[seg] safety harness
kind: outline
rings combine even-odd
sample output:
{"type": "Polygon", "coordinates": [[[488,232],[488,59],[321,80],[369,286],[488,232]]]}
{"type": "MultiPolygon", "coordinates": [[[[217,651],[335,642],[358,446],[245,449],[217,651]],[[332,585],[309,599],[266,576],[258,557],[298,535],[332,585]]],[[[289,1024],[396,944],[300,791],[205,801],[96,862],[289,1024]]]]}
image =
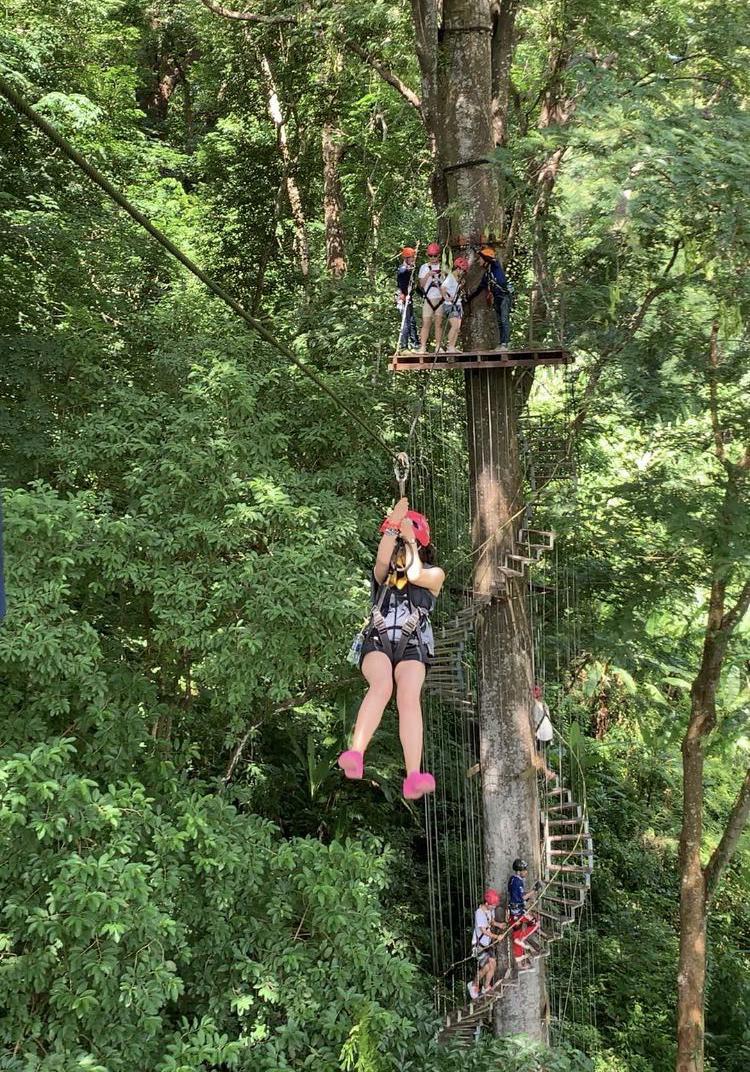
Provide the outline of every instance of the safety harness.
{"type": "Polygon", "coordinates": [[[445,279],[442,269],[436,269],[431,268],[427,286],[425,289],[420,282],[418,288],[428,305],[435,311],[445,302],[441,292],[437,304],[433,303],[429,296],[429,291],[436,285],[439,291],[445,279]]]}
{"type": "MultiPolygon", "coordinates": [[[[430,617],[426,609],[412,606],[408,580],[405,586],[405,595],[409,613],[399,627],[400,636],[395,648],[389,635],[389,626],[382,611],[383,605],[390,588],[395,590],[396,586],[389,581],[396,572],[396,568],[392,560],[387,578],[379,587],[375,603],[372,608],[369,620],[363,632],[366,640],[377,635],[384,652],[393,664],[403,657],[408,645],[414,641],[417,643],[422,661],[426,661],[427,654],[422,636],[423,621],[430,617]]],[[[394,633],[396,626],[392,624],[390,628],[394,633]]]]}

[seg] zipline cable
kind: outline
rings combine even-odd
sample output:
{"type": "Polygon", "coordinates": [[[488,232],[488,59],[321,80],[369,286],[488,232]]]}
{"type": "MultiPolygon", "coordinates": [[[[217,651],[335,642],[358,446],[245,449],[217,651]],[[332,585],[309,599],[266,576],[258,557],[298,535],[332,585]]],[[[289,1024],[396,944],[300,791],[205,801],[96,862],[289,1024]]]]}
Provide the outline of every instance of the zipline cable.
{"type": "Polygon", "coordinates": [[[289,360],[362,429],[393,459],[393,452],[382,437],[354,410],[348,406],[324,380],[308,364],[297,357],[286,345],[271,334],[261,322],[247,312],[242,305],[205,272],[144,215],[92,164],[53,126],[49,123],[0,75],[0,92],[14,109],[25,117],[59,148],[62,153],[82,171],[160,245],[198,279],[267,343],[289,360]]]}

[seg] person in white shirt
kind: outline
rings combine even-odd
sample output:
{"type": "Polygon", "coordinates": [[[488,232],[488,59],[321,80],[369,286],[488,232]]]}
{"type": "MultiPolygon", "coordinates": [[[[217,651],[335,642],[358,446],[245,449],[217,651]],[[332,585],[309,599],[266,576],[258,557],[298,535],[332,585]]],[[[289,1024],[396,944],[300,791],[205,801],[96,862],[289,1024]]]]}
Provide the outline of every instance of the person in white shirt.
{"type": "Polygon", "coordinates": [[[555,778],[555,774],[550,769],[546,762],[547,746],[553,739],[554,731],[551,721],[549,708],[544,700],[541,686],[535,685],[533,689],[532,718],[537,744],[537,769],[542,770],[547,779],[555,778]]]}
{"type": "Polygon", "coordinates": [[[446,278],[441,287],[441,292],[444,302],[444,314],[448,322],[449,332],[447,353],[456,353],[456,344],[461,327],[463,315],[463,290],[462,286],[465,275],[469,268],[469,261],[463,257],[459,257],[454,261],[453,270],[446,278]]]}
{"type": "Polygon", "coordinates": [[[469,995],[473,1001],[491,989],[497,965],[496,942],[498,927],[495,918],[495,911],[500,902],[499,893],[493,889],[488,889],[484,895],[484,899],[475,912],[475,920],[472,941],[472,952],[477,961],[477,970],[474,980],[468,985],[469,995]]]}
{"type": "Polygon", "coordinates": [[[537,740],[541,743],[549,743],[553,738],[554,733],[550,717],[549,707],[544,701],[541,686],[535,685],[533,689],[533,714],[535,729],[537,740]]]}
{"type": "Polygon", "coordinates": [[[434,322],[436,351],[440,349],[442,338],[444,310],[443,311],[444,300],[441,289],[444,278],[441,265],[441,246],[437,243],[430,243],[426,250],[429,260],[420,267],[418,275],[419,288],[424,300],[420,336],[420,353],[426,353],[432,327],[434,322]]]}

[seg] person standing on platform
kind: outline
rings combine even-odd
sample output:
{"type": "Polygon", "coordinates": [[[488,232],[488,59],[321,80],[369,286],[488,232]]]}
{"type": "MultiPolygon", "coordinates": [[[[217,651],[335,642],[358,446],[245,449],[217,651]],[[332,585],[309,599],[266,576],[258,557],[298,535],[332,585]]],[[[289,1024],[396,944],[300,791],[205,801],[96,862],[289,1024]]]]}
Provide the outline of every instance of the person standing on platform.
{"type": "Polygon", "coordinates": [[[441,291],[444,302],[444,314],[448,324],[449,335],[446,349],[448,353],[456,353],[456,344],[461,327],[463,314],[463,286],[465,275],[469,268],[469,261],[465,258],[459,257],[454,260],[453,270],[448,275],[442,285],[441,291]]]}
{"type": "Polygon", "coordinates": [[[415,268],[416,249],[406,246],[401,251],[402,262],[397,272],[396,306],[401,318],[401,326],[398,344],[398,352],[409,349],[416,350],[419,344],[412,298],[412,285],[415,268]]]}
{"type": "Polygon", "coordinates": [[[499,349],[506,352],[509,348],[510,334],[510,315],[513,305],[513,290],[493,246],[485,246],[480,249],[479,254],[484,265],[484,272],[477,287],[467,299],[468,304],[482,292],[486,292],[494,307],[499,331],[499,349]]]}
{"type": "Polygon", "coordinates": [[[420,291],[424,299],[420,337],[420,352],[426,353],[433,322],[435,330],[435,345],[436,351],[440,350],[443,329],[444,301],[441,289],[444,279],[441,264],[441,246],[437,243],[429,243],[426,251],[429,259],[420,267],[418,278],[420,291]]]}

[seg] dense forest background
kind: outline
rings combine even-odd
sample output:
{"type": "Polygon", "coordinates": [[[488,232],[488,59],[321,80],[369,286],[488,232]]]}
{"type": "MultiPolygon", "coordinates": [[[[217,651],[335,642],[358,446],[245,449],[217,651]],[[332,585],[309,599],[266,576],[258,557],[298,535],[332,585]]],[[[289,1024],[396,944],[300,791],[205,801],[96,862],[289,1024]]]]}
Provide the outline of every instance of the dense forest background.
{"type": "MultiPolygon", "coordinates": [[[[5,516],[9,616],[0,630],[0,878],[0,1067],[18,1072],[244,1070],[608,1069],[612,1072],[663,1072],[674,1067],[682,741],[705,628],[709,579],[718,567],[733,591],[750,559],[745,449],[750,434],[748,33],[744,3],[685,0],[542,0],[518,6],[508,142],[496,155],[515,244],[509,271],[519,296],[513,339],[526,338],[537,251],[544,246],[548,341],[563,336],[577,357],[572,422],[578,471],[574,490],[550,483],[538,505],[576,589],[576,660],[561,669],[557,699],[577,728],[597,852],[589,942],[596,968],[590,1019],[550,1054],[513,1040],[487,1041],[463,1056],[436,1046],[422,872],[413,862],[422,837],[421,812],[401,802],[397,740],[392,718],[373,750],[378,777],[356,788],[333,770],[362,690],[344,657],[365,607],[374,531],[394,492],[388,459],[324,395],[176,265],[5,104],[0,105],[0,466],[5,516]],[[556,108],[543,110],[553,71],[556,108]],[[540,162],[555,179],[539,193],[540,162]]],[[[411,9],[406,3],[315,2],[300,8],[255,4],[253,21],[227,18],[199,0],[5,0],[0,31],[0,72],[170,236],[331,384],[397,451],[409,426],[417,383],[385,370],[398,330],[392,283],[399,246],[434,237],[430,151],[420,119],[411,9]]],[[[750,1065],[750,847],[745,839],[721,882],[710,916],[706,1067],[739,1072],[750,1065]]],[[[718,690],[719,719],[707,748],[705,854],[715,846],[749,761],[750,638],[746,623],[734,634],[718,690]]],[[[529,405],[558,412],[566,401],[563,381],[548,377],[529,405]]]]}

